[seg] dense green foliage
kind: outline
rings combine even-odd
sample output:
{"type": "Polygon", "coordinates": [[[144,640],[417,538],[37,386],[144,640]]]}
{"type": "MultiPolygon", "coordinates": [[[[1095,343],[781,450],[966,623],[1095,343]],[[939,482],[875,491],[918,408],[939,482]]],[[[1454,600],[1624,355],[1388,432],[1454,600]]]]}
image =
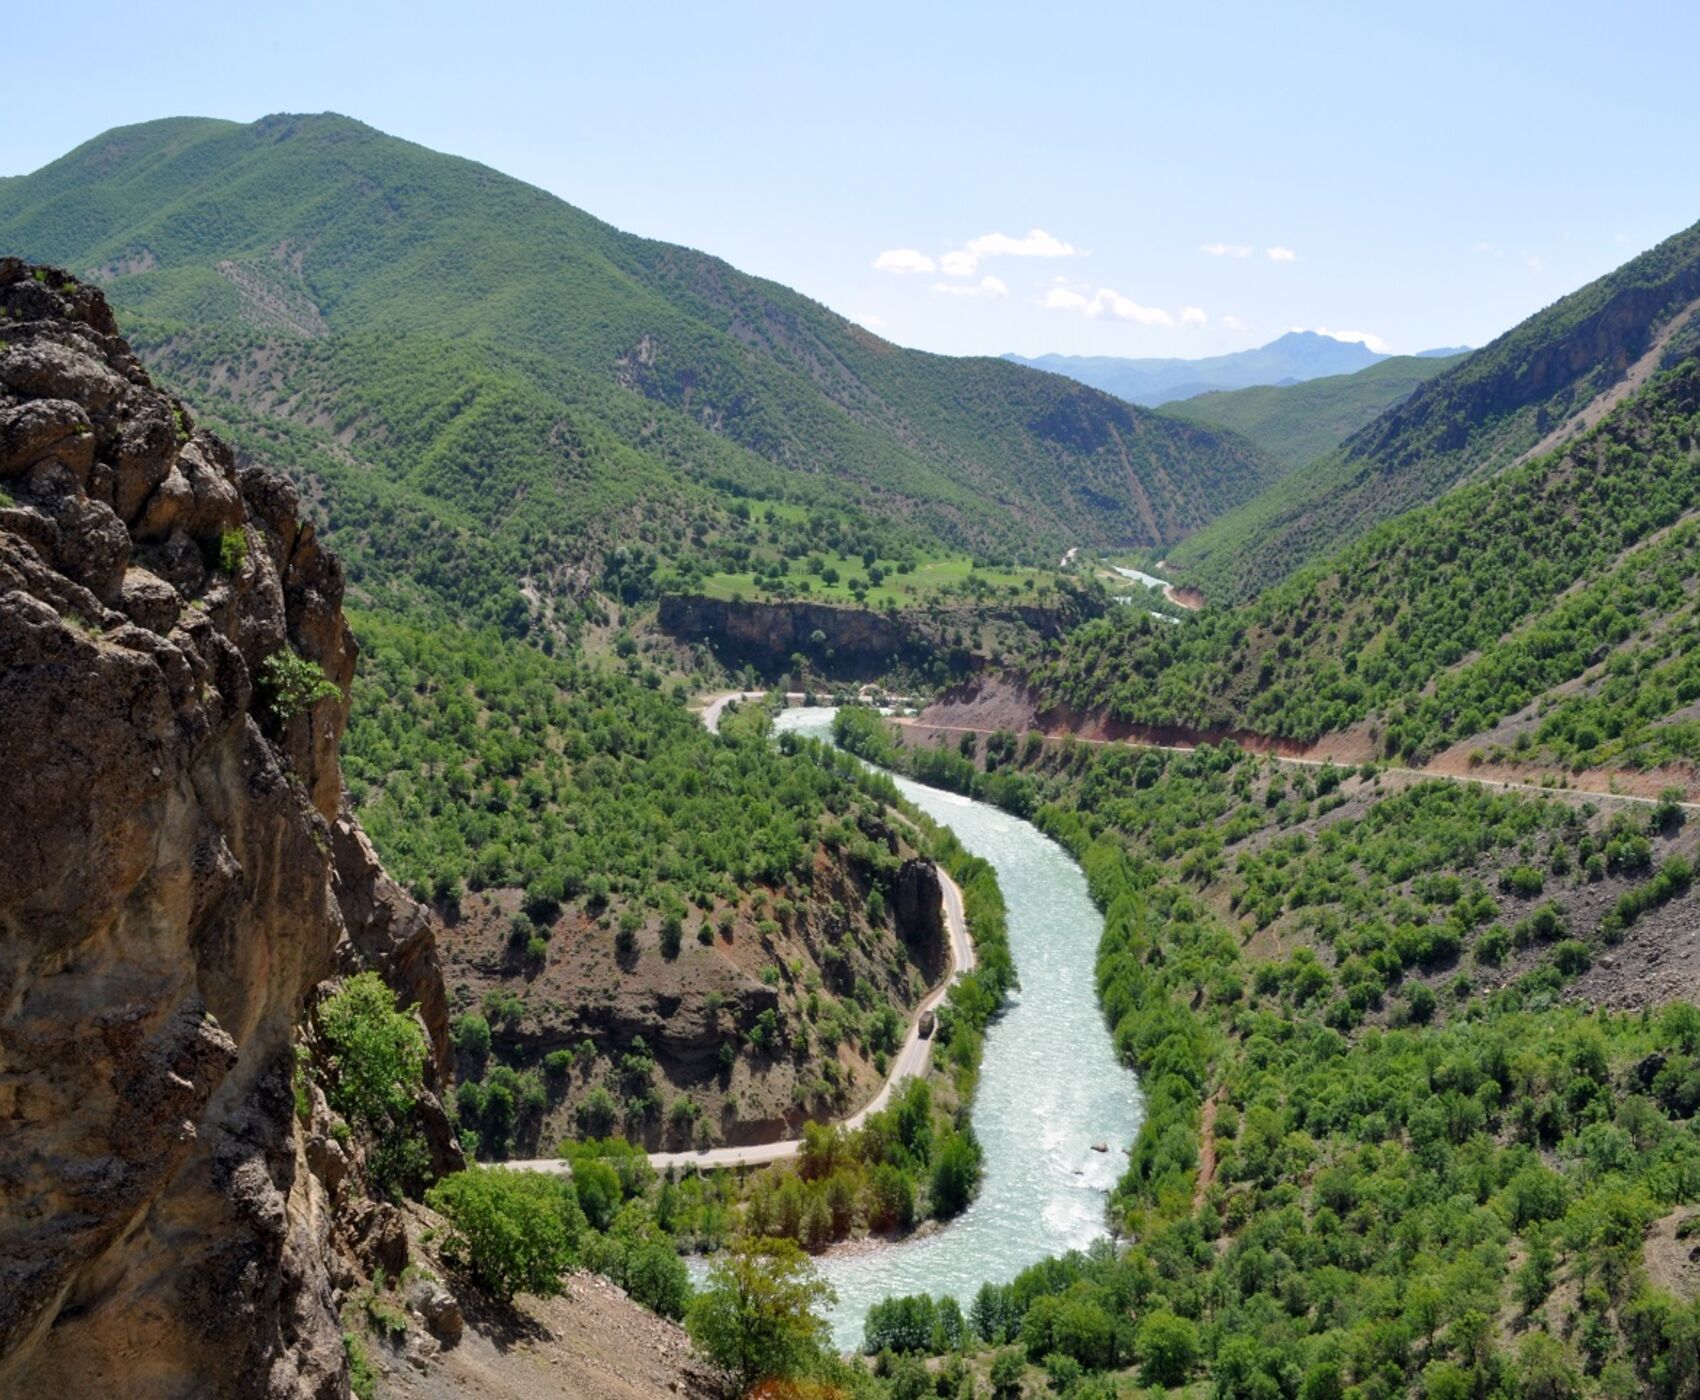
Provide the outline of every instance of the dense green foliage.
{"type": "Polygon", "coordinates": [[[798,762],[772,744],[761,727],[727,723],[723,736],[712,735],[681,701],[616,673],[555,658],[489,633],[417,627],[367,613],[355,618],[366,647],[343,757],[347,783],[362,821],[397,876],[423,892],[450,899],[464,887],[518,887],[542,911],[567,901],[619,908],[633,902],[651,918],[709,910],[756,884],[783,895],[811,864],[817,843],[829,830],[890,879],[896,868],[854,826],[868,780],[855,765],[823,754],[798,762]]]}
{"type": "Polygon", "coordinates": [[[623,234],[541,191],[466,161],[436,154],[338,116],[275,116],[248,125],[183,118],[114,130],[0,191],[0,245],[95,272],[162,362],[247,446],[292,439],[291,458],[332,491],[331,518],[368,532],[383,497],[454,529],[487,526],[494,538],[424,541],[513,566],[506,584],[532,573],[545,593],[570,586],[556,574],[563,556],[612,548],[611,526],[654,512],[679,516],[681,482],[697,502],[718,491],[863,505],[968,548],[1050,562],[1073,540],[1163,544],[1250,495],[1272,464],[1240,440],[1156,416],[1069,381],[997,360],[940,357],[897,348],[796,294],[696,252],[623,234]],[[373,487],[335,463],[351,454],[378,469],[373,487]]]}
{"type": "Polygon", "coordinates": [[[1390,358],[1350,374],[1330,375],[1293,384],[1267,385],[1205,393],[1165,405],[1162,410],[1166,415],[1234,431],[1251,440],[1289,470],[1297,469],[1329,452],[1384,411],[1400,403],[1425,382],[1459,362],[1460,356],[1402,356],[1390,358]]]}
{"type": "Polygon", "coordinates": [[[1245,506],[1224,516],[1169,552],[1170,563],[1215,601],[1241,600],[1379,524],[1436,498],[1453,486],[1508,464],[1562,427],[1567,429],[1594,396],[1612,387],[1632,363],[1653,347],[1657,334],[1700,297],[1700,225],[1674,236],[1608,275],[1562,298],[1426,384],[1344,442],[1338,450],[1298,471],[1245,506]]]}
{"type": "Polygon", "coordinates": [[[976,765],[972,755],[976,745],[970,744],[967,750],[943,747],[905,748],[893,741],[888,727],[875,711],[857,707],[844,707],[835,715],[834,730],[837,741],[848,751],[878,765],[908,774],[924,783],[994,804],[1025,818],[1032,815],[1037,799],[1036,785],[1011,762],[1016,756],[1014,734],[1001,733],[987,737],[983,768],[976,765]]]}
{"type": "Polygon", "coordinates": [[[448,1226],[440,1242],[443,1253],[491,1296],[506,1299],[520,1292],[546,1296],[559,1292],[563,1273],[574,1266],[593,1270],[611,1279],[639,1303],[668,1318],[682,1318],[692,1292],[679,1248],[702,1237],[697,1228],[720,1207],[721,1194],[713,1183],[699,1177],[683,1183],[658,1183],[642,1152],[619,1140],[578,1144],[571,1155],[572,1177],[498,1167],[475,1167],[443,1179],[427,1193],[427,1203],[444,1216],[448,1226]]]}
{"type": "MultiPolygon", "coordinates": [[[[849,1133],[833,1125],[810,1123],[804,1126],[804,1145],[793,1166],[761,1172],[748,1191],[740,1229],[748,1236],[786,1238],[814,1252],[863,1230],[885,1234],[906,1232],[924,1218],[949,1219],[965,1207],[979,1184],[980,1151],[967,1120],[966,1099],[959,1114],[937,1114],[927,1079],[906,1080],[889,1106],[849,1133]]],[[[968,1039],[959,1036],[949,1063],[960,1065],[968,1039]]]]}
{"type": "Polygon", "coordinates": [[[454,1174],[431,1188],[426,1200],[447,1219],[447,1229],[439,1244],[445,1255],[462,1265],[481,1288],[504,1301],[522,1292],[544,1297],[559,1292],[563,1273],[577,1261],[586,1223],[570,1180],[545,1174],[497,1168],[477,1168],[454,1174]]]}
{"type": "MultiPolygon", "coordinates": [[[[1664,853],[1680,835],[1654,803],[1602,813],[1577,800],[1492,794],[1460,783],[1391,784],[1343,770],[1291,768],[1224,748],[1179,755],[1068,744],[1016,757],[1041,792],[1037,821],[1079,857],[1106,922],[1097,977],[1119,1051],[1140,1071],[1147,1113],[1112,1210],[1130,1244],[1045,1262],[964,1302],[971,1349],[1016,1345],[1064,1391],[1092,1372],[1120,1370],[1149,1385],[1173,1386],[1205,1374],[1216,1396],[1575,1395],[1687,1395],[1696,1309],[1650,1282],[1642,1244],[1653,1223],[1700,1199],[1700,1011],[1680,1003],[1653,1015],[1595,1012],[1566,999],[1566,990],[1622,932],[1621,911],[1684,897],[1687,861],[1664,853]]],[[[938,1304],[905,1299],[870,1317],[870,1346],[938,1351],[953,1347],[938,1304]]]]}
{"type": "Polygon", "coordinates": [[[1659,378],[1574,445],[1469,487],[1387,525],[1240,609],[1210,609],[1178,627],[1123,610],[1072,633],[1037,677],[1048,696],[1082,708],[1105,704],[1119,718],[1155,725],[1235,729],[1306,740],[1371,718],[1384,753],[1422,760],[1446,744],[1470,738],[1584,674],[1618,677],[1616,685],[1560,698],[1537,739],[1561,761],[1582,763],[1604,744],[1656,757],[1681,750],[1683,730],[1655,734],[1658,723],[1700,694],[1682,640],[1692,628],[1694,527],[1686,519],[1700,504],[1700,362],[1690,360],[1659,378]]]}
{"type": "Polygon", "coordinates": [[[740,1396],[762,1379],[791,1376],[818,1358],[828,1334],[816,1311],[832,1301],[832,1289],[818,1278],[806,1256],[790,1241],[754,1239],[740,1242],[717,1258],[704,1288],[689,1310],[686,1321],[693,1341],[732,1377],[740,1396]]]}
{"type": "Polygon", "coordinates": [[[347,979],[316,1011],[320,1052],[314,1059],[330,1107],[369,1137],[368,1171],[377,1189],[392,1194],[418,1187],[427,1177],[426,1153],[411,1114],[423,1088],[426,1048],[423,1033],[413,1012],[397,1010],[394,994],[376,972],[364,972],[347,979]]]}

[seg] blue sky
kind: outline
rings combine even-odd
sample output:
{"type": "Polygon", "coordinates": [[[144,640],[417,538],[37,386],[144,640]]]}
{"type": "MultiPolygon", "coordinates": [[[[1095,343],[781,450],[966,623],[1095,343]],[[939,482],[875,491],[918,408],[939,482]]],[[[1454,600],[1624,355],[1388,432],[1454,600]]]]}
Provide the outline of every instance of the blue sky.
{"type": "Polygon", "coordinates": [[[696,246],[803,291],[903,344],[943,351],[1199,356],[1260,344],[1294,325],[1368,336],[1396,352],[1485,340],[1700,216],[1700,149],[1688,67],[1700,41],[1700,7],[1675,4],[1308,5],[981,4],[667,4],[625,5],[149,4],[84,3],[50,61],[14,65],[0,128],[0,174],[28,172],[109,126],[184,113],[248,120],[273,111],[340,110],[407,139],[490,163],[635,232],[696,246]]]}

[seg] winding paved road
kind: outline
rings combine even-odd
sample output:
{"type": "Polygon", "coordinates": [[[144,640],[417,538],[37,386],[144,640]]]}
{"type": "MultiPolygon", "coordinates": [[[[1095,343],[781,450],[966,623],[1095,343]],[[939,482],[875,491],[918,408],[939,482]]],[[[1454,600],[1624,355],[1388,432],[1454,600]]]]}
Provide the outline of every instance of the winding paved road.
{"type": "MultiPolygon", "coordinates": [[[[891,1061],[885,1083],[873,1099],[852,1115],[835,1122],[848,1132],[860,1128],[868,1117],[886,1108],[897,1085],[909,1078],[926,1074],[930,1065],[933,1038],[920,1036],[923,1014],[936,1010],[953,984],[975,965],[974,949],[967,926],[961,890],[947,872],[935,866],[941,885],[941,903],[949,940],[950,969],[944,980],[919,1003],[909,1023],[905,1039],[891,1061]]],[[[796,1156],[802,1147],[802,1138],[789,1138],[760,1144],[648,1154],[650,1165],[658,1170],[689,1165],[705,1169],[761,1165],[796,1156]]],[[[766,691],[727,692],[713,697],[701,712],[705,725],[714,732],[727,703],[762,698],[766,691]]],[[[558,1158],[510,1160],[503,1165],[516,1169],[570,1174],[569,1164],[558,1158]]],[[[802,700],[802,694],[787,694],[787,700],[802,700]]]]}
{"type": "MultiPolygon", "coordinates": [[[[891,1061],[885,1085],[861,1110],[835,1123],[849,1132],[859,1128],[869,1116],[885,1109],[897,1084],[911,1077],[925,1074],[930,1066],[933,1038],[920,1036],[922,1014],[937,1008],[953,983],[974,966],[973,946],[968,933],[960,888],[941,868],[942,905],[949,937],[951,968],[948,977],[918,1004],[902,1045],[891,1061]]],[[[648,1154],[650,1164],[658,1170],[693,1165],[704,1169],[760,1165],[797,1156],[803,1143],[799,1137],[758,1144],[648,1154]]],[[[510,1160],[502,1165],[518,1169],[568,1174],[571,1168],[559,1158],[510,1160]]]]}

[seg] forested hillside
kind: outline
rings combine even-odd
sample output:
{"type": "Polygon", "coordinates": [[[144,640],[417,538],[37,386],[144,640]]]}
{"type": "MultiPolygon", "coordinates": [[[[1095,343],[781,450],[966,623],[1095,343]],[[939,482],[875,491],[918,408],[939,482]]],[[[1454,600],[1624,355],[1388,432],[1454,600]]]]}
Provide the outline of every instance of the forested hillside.
{"type": "MultiPolygon", "coordinates": [[[[363,657],[347,757],[350,796],[389,867],[446,919],[447,981],[465,1044],[460,1129],[484,1157],[552,1150],[560,1137],[612,1132],[676,1146],[781,1133],[808,1109],[833,1114],[871,1095],[910,1010],[943,968],[918,834],[881,817],[887,798],[844,769],[771,746],[753,715],[716,738],[687,707],[688,686],[718,674],[692,639],[633,638],[631,606],[745,567],[942,568],[942,535],[996,549],[1064,524],[1028,519],[1068,498],[1047,473],[1091,474],[1063,443],[1082,433],[1154,442],[1178,468],[1218,440],[1008,365],[912,358],[797,297],[693,253],[632,239],[521,183],[329,116],[257,123],[169,120],[105,136],[0,194],[0,242],[51,251],[111,287],[149,358],[254,459],[286,468],[345,559],[363,657]],[[827,351],[882,384],[879,395],[842,365],[829,393],[815,381],[827,351]]],[[[1205,499],[1176,487],[1175,511],[1205,499]]],[[[950,582],[977,582],[963,556],[950,582]]],[[[1225,445],[1222,461],[1262,460],[1225,445]]]]}
{"type": "Polygon", "coordinates": [[[1068,637],[1034,678],[1047,700],[1141,724],[1241,730],[1304,742],[1361,724],[1372,751],[1418,761],[1521,715],[1524,723],[1481,742],[1509,744],[1521,761],[1648,766],[1693,754],[1695,728],[1687,708],[1700,694],[1686,642],[1695,624],[1695,511],[1700,508],[1700,361],[1690,359],[1662,375],[1573,443],[1408,513],[1239,608],[1213,608],[1177,627],[1126,611],[1086,624],[1068,637]]]}
{"type": "MultiPolygon", "coordinates": [[[[1370,770],[1286,765],[1226,746],[1170,753],[986,738],[958,778],[987,800],[1016,803],[1081,860],[1106,919],[1098,986],[1121,1053],[1141,1072],[1147,1115],[1111,1209],[1126,1244],[1047,1260],[965,1299],[954,1343],[946,1301],[893,1299],[869,1314],[868,1349],[990,1352],[990,1376],[1096,1398],[1151,1386],[1153,1393],[1226,1395],[1663,1396],[1689,1394],[1695,1312],[1687,1261],[1700,1188],[1696,1125],[1700,1012],[1678,997],[1692,985],[1656,969],[1692,918],[1693,836],[1678,805],[1502,795],[1457,782],[1414,782],[1370,770]]],[[[851,743],[892,758],[878,721],[848,727],[851,743]]],[[[909,761],[931,770],[939,759],[923,741],[909,761]]]]}
{"type": "Polygon", "coordinates": [[[1207,425],[1226,428],[1245,436],[1289,469],[1299,468],[1337,447],[1347,437],[1414,392],[1419,386],[1457,363],[1462,356],[1398,356],[1348,374],[1331,375],[1294,384],[1261,386],[1210,392],[1166,404],[1162,410],[1166,415],[1207,425]]]}
{"type": "Polygon", "coordinates": [[[101,283],[137,330],[145,352],[251,450],[272,456],[317,485],[334,530],[351,525],[369,551],[428,549],[489,597],[509,574],[540,595],[581,596],[613,539],[652,535],[674,559],[684,531],[726,504],[725,492],[852,508],[981,554],[1052,562],[1073,542],[1165,545],[1256,492],[1274,465],[1239,438],[1157,417],[1070,382],[990,358],[956,359],[901,350],[796,294],[691,250],[636,238],[498,172],[397,140],[341,116],[272,116],[248,126],[186,117],[112,131],[0,192],[0,245],[59,262],[101,283]],[[375,515],[389,514],[391,539],[372,539],[375,515]]]}
{"type": "Polygon", "coordinates": [[[1700,323],[1692,316],[1700,296],[1700,228],[1699,224],[1661,243],[1612,273],[1556,302],[1438,376],[1346,440],[1335,452],[1295,473],[1268,492],[1168,552],[1171,565],[1209,597],[1222,603],[1242,600],[1409,509],[1437,499],[1460,482],[1481,478],[1584,432],[1659,367],[1672,365],[1700,344],[1700,323]]]}

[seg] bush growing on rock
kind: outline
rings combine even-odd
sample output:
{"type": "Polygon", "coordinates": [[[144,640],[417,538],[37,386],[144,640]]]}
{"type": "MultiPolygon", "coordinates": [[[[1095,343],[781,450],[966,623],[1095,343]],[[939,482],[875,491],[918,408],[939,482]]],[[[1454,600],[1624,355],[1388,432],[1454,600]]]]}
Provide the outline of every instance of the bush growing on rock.
{"type": "Polygon", "coordinates": [[[465,1269],[475,1283],[492,1296],[506,1301],[521,1292],[547,1297],[559,1292],[562,1274],[576,1263],[587,1223],[571,1182],[561,1177],[489,1166],[461,1171],[430,1188],[426,1202],[445,1217],[448,1226],[442,1241],[443,1254],[465,1269]]]}
{"type": "Polygon", "coordinates": [[[340,691],[318,664],[285,647],[267,658],[260,666],[261,689],[274,716],[284,724],[320,701],[340,697],[340,691]]]}
{"type": "Polygon", "coordinates": [[[415,1016],[396,1010],[394,995],[376,972],[365,972],[351,978],[319,1008],[318,1019],[325,1056],[322,1073],[329,1105],[374,1139],[369,1164],[375,1186],[392,1195],[404,1187],[415,1189],[427,1172],[426,1152],[408,1119],[422,1089],[426,1050],[424,1035],[415,1016]]]}

